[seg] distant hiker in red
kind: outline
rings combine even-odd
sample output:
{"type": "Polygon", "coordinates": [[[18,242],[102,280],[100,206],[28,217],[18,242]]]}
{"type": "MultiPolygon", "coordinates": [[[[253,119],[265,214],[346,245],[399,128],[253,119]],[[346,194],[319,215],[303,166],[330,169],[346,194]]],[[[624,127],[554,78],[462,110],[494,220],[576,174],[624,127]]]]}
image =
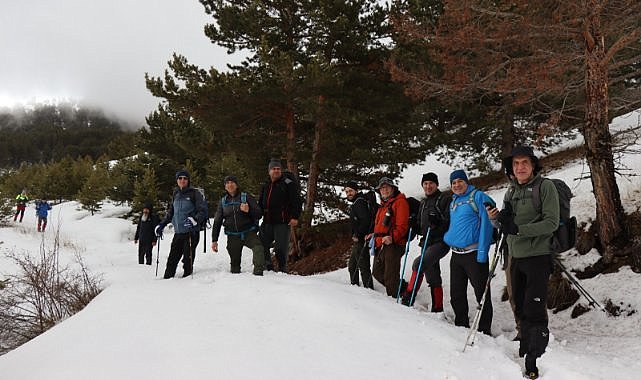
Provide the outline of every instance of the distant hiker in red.
{"type": "Polygon", "coordinates": [[[412,274],[409,282],[406,287],[401,289],[402,303],[408,306],[413,305],[424,277],[420,275],[425,273],[425,278],[429,285],[432,301],[431,312],[443,312],[443,297],[442,280],[439,261],[450,251],[449,246],[443,242],[443,237],[449,226],[450,219],[449,208],[452,197],[449,193],[445,194],[440,191],[438,177],[435,173],[430,172],[422,176],[421,184],[426,197],[421,201],[418,212],[419,234],[423,236],[419,243],[422,254],[414,260],[412,267],[412,274]]]}
{"type": "Polygon", "coordinates": [[[374,228],[375,246],[375,255],[372,273],[373,277],[385,286],[387,295],[395,297],[397,293],[400,276],[401,259],[404,254],[404,247],[407,241],[409,226],[409,205],[405,196],[389,177],[382,177],[376,189],[381,197],[381,204],[376,215],[374,228]]]}
{"type": "Polygon", "coordinates": [[[47,224],[48,214],[49,210],[53,207],[48,203],[46,199],[41,200],[36,202],[36,212],[38,220],[37,228],[38,232],[44,232],[46,228],[47,224]]]}
{"type": "Polygon", "coordinates": [[[18,219],[18,215],[20,215],[20,220],[18,221],[22,222],[27,203],[29,199],[26,193],[26,190],[23,190],[20,194],[16,196],[17,208],[16,212],[14,216],[14,222],[18,219]]]}

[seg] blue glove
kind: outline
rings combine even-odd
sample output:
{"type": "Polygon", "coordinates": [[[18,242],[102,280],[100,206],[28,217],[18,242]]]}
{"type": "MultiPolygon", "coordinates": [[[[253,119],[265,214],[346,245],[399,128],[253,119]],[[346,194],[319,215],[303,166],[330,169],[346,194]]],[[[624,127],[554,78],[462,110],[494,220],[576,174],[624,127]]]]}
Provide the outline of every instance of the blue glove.
{"type": "Polygon", "coordinates": [[[160,224],[159,223],[155,229],[155,233],[158,238],[162,239],[163,237],[163,231],[165,227],[165,224],[161,224],[163,223],[160,224]]]}
{"type": "Polygon", "coordinates": [[[192,217],[188,217],[185,222],[183,226],[191,230],[195,230],[198,224],[196,220],[192,217]]]}

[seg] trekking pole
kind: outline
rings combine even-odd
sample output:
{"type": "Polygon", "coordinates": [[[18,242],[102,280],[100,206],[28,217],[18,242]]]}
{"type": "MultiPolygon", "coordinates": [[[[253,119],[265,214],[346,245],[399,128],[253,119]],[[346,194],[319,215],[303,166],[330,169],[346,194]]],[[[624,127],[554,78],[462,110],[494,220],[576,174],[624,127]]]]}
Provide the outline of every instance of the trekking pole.
{"type": "Polygon", "coordinates": [[[193,270],[194,272],[193,264],[192,245],[192,234],[193,233],[189,232],[189,257],[190,261],[191,277],[193,280],[193,270]]]}
{"type": "Polygon", "coordinates": [[[610,315],[609,311],[596,301],[596,299],[589,293],[587,291],[571,273],[567,269],[561,262],[558,257],[555,256],[554,259],[555,263],[561,268],[563,273],[565,274],[568,279],[575,287],[583,296],[588,302],[589,306],[593,308],[598,307],[602,311],[609,315],[610,315]]]}
{"type": "Polygon", "coordinates": [[[499,244],[503,237],[501,232],[499,232],[499,240],[495,244],[495,249],[487,279],[484,291],[480,302],[477,307],[477,311],[474,318],[472,325],[468,333],[463,351],[464,353],[467,346],[472,346],[474,343],[483,308],[486,301],[488,291],[489,291],[492,278],[494,277],[496,268],[499,260],[499,244]]]}
{"type": "Polygon", "coordinates": [[[422,276],[422,272],[421,271],[423,263],[424,256],[426,249],[431,229],[432,228],[428,227],[425,238],[423,246],[421,252],[420,260],[416,277],[412,288],[412,292],[410,301],[409,306],[413,305],[414,299],[416,292],[416,287],[418,283],[420,276],[422,276]]]}
{"type": "Polygon", "coordinates": [[[405,256],[404,261],[401,272],[400,277],[397,294],[396,302],[398,303],[400,298],[400,294],[403,280],[405,270],[409,251],[410,243],[411,242],[410,238],[412,235],[412,228],[410,223],[409,233],[408,231],[408,237],[405,249],[405,256]]]}
{"type": "Polygon", "coordinates": [[[159,260],[160,250],[160,241],[162,240],[162,236],[158,236],[157,239],[157,257],[156,270],[156,274],[155,272],[156,278],[158,275],[159,260]]]}

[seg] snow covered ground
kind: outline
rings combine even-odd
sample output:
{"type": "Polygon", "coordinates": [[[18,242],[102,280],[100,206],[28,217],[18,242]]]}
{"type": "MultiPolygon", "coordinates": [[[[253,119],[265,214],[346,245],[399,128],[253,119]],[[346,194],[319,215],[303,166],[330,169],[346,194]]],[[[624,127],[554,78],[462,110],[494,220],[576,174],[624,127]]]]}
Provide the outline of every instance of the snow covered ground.
{"type": "MultiPolygon", "coordinates": [[[[137,265],[137,247],[132,241],[136,226],[119,217],[129,209],[107,203],[102,212],[92,216],[72,201],[53,208],[48,231],[43,235],[35,231],[35,210],[29,208],[23,223],[0,229],[0,252],[15,251],[38,252],[42,239],[51,247],[55,227],[60,229],[62,257],[72,261],[74,250],[80,252],[92,272],[104,274],[105,290],[81,312],[20,347],[0,357],[0,378],[13,380],[102,379],[370,379],[441,379],[456,380],[479,379],[511,380],[521,378],[523,360],[518,358],[518,344],[510,340],[515,334],[509,303],[499,301],[506,279],[501,271],[492,283],[492,300],[494,307],[493,337],[478,335],[474,346],[461,353],[468,329],[453,327],[453,315],[449,302],[449,256],[441,261],[445,291],[445,313],[428,313],[429,293],[426,286],[418,295],[416,308],[406,308],[385,295],[381,284],[375,283],[375,292],[350,285],[346,269],[321,275],[305,277],[266,272],[264,278],[251,275],[251,251],[243,251],[242,274],[229,274],[229,258],[224,249],[217,255],[199,245],[193,277],[161,280],[172,236],[169,231],[160,245],[160,277],[155,277],[156,249],[153,266],[137,265]]],[[[550,315],[551,342],[545,355],[538,361],[543,379],[638,379],[641,373],[641,276],[625,268],[617,273],[600,276],[580,282],[600,303],[609,298],[627,310],[637,310],[631,316],[609,317],[594,309],[575,319],[570,318],[571,309],[550,315]]],[[[578,162],[548,176],[566,179],[574,190],[573,212],[581,221],[594,217],[594,203],[589,182],[578,182],[583,164],[578,162]]],[[[623,201],[629,211],[641,206],[641,178],[619,179],[623,201]]],[[[570,251],[566,260],[567,267],[581,268],[599,259],[596,251],[581,257],[570,251]]],[[[641,155],[629,154],[623,161],[637,173],[641,168],[641,155]]],[[[500,203],[505,188],[488,192],[500,203]]],[[[5,259],[0,259],[3,273],[14,269],[5,259]]],[[[409,254],[413,258],[420,253],[414,241],[409,254]]],[[[473,294],[470,287],[468,296],[473,314],[473,294]]]]}

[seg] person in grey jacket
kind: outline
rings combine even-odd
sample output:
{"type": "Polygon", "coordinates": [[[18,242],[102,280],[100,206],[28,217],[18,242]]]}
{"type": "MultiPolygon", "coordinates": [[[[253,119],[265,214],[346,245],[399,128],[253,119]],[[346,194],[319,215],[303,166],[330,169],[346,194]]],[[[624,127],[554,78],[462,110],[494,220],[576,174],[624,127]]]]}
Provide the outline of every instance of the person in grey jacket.
{"type": "Polygon", "coordinates": [[[179,170],[176,174],[177,187],[174,192],[173,197],[173,201],[169,205],[165,218],[160,222],[156,228],[156,235],[162,238],[163,230],[167,224],[172,223],[175,232],[172,242],[164,276],[165,279],[174,277],[179,262],[182,257],[183,261],[183,277],[189,276],[193,271],[193,263],[195,256],[196,248],[199,241],[199,233],[200,227],[206,223],[207,211],[207,205],[202,194],[197,189],[190,187],[189,173],[185,170],[179,170]]]}
{"type": "Polygon", "coordinates": [[[227,250],[230,256],[231,264],[231,273],[241,273],[241,257],[242,249],[245,245],[253,251],[253,274],[262,276],[265,264],[264,250],[261,242],[257,235],[258,223],[262,216],[262,211],[254,197],[247,193],[240,191],[237,178],[233,176],[228,176],[223,180],[226,193],[222,198],[218,206],[214,219],[212,231],[212,242],[211,247],[214,252],[218,252],[218,240],[221,228],[224,227],[224,231],[227,236],[227,250]]]}

